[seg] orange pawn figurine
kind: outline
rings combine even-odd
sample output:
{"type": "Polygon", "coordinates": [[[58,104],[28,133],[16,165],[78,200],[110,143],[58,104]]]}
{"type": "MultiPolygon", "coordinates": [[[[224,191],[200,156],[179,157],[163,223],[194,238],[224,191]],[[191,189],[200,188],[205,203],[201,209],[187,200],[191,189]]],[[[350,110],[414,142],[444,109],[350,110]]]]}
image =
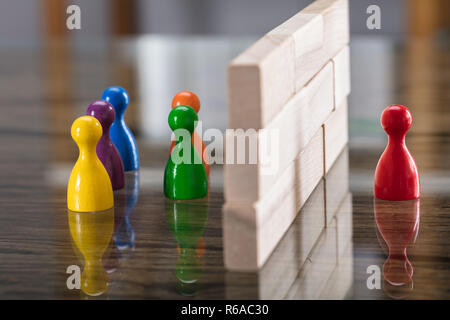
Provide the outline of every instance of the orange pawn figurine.
{"type": "MultiPolygon", "coordinates": [[[[172,101],[172,106],[171,104],[172,109],[178,106],[183,105],[188,106],[194,109],[197,114],[200,109],[200,101],[198,97],[195,93],[188,91],[181,91],[175,95],[172,101]]],[[[207,176],[209,177],[210,168],[209,163],[209,159],[207,153],[204,152],[206,148],[204,143],[202,139],[195,131],[192,137],[192,142],[195,149],[202,158],[203,164],[204,164],[207,176]]],[[[177,141],[172,140],[169,153],[170,155],[177,141]]]]}

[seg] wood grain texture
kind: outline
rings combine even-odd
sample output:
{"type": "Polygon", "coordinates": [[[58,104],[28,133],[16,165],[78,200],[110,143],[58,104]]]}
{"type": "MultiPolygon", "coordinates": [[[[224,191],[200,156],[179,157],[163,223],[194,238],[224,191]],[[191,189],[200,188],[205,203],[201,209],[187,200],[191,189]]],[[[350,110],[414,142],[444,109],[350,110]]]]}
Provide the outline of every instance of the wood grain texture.
{"type": "Polygon", "coordinates": [[[348,46],[346,46],[332,59],[334,72],[334,79],[335,101],[335,107],[340,106],[350,93],[351,89],[350,78],[350,50],[348,46]]]}
{"type": "Polygon", "coordinates": [[[319,0],[312,3],[302,11],[305,14],[320,14],[323,19],[323,45],[320,49],[312,51],[296,57],[296,68],[295,75],[296,79],[295,90],[299,91],[311,78],[319,70],[346,45],[349,43],[349,21],[348,0],[319,0]]]}
{"type": "Polygon", "coordinates": [[[348,111],[347,100],[345,100],[329,117],[324,124],[324,130],[325,162],[325,173],[328,172],[341,151],[348,142],[348,111]]]}
{"type": "MultiPolygon", "coordinates": [[[[283,299],[296,278],[299,270],[305,261],[324,228],[324,183],[323,181],[318,184],[289,229],[280,241],[275,250],[264,265],[255,275],[258,285],[245,290],[241,287],[236,285],[242,277],[240,273],[228,272],[226,276],[226,280],[230,285],[226,293],[227,299],[239,299],[249,295],[258,299],[283,299]],[[283,277],[279,277],[278,274],[283,274],[283,277]]],[[[229,242],[234,241],[236,260],[240,255],[241,259],[246,259],[247,255],[255,251],[250,246],[243,248],[244,241],[238,240],[247,237],[239,232],[245,230],[236,230],[232,235],[238,238],[231,238],[229,242]]],[[[233,225],[224,225],[224,236],[226,240],[228,231],[233,232],[233,225]]]]}
{"type": "Polygon", "coordinates": [[[295,49],[294,53],[296,58],[302,55],[319,49],[323,46],[324,32],[324,22],[323,15],[318,13],[314,14],[307,14],[301,11],[268,33],[266,37],[277,39],[277,38],[292,37],[295,44],[295,49]]]}
{"type": "Polygon", "coordinates": [[[232,61],[228,69],[229,113],[229,128],[241,128],[246,129],[250,128],[259,129],[265,126],[276,113],[283,107],[286,102],[294,93],[294,73],[295,69],[294,48],[294,41],[290,36],[275,38],[264,37],[259,40],[241,55],[232,61]]]}
{"type": "Polygon", "coordinates": [[[227,131],[225,137],[225,153],[226,163],[224,166],[224,196],[227,201],[238,202],[245,202],[250,203],[259,198],[259,189],[258,185],[260,177],[260,164],[258,164],[258,149],[260,133],[255,131],[237,132],[227,131]],[[242,153],[243,161],[238,161],[238,152],[242,153]],[[242,141],[239,145],[239,140],[242,141]]]}

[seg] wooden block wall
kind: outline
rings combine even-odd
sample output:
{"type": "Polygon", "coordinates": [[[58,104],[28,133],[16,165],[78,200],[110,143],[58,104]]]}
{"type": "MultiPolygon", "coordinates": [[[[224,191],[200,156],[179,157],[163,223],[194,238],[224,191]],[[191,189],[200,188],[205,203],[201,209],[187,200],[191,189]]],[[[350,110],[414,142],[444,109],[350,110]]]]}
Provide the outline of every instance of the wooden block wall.
{"type": "MultiPolygon", "coordinates": [[[[235,155],[238,149],[237,136],[233,133],[227,133],[226,145],[224,226],[224,253],[226,268],[238,270],[252,270],[263,265],[279,242],[318,183],[324,179],[348,141],[347,97],[350,92],[350,65],[348,19],[348,0],[318,0],[281,25],[271,31],[231,62],[228,71],[229,101],[229,129],[242,129],[240,137],[247,135],[244,158],[248,161],[251,154],[257,157],[257,163],[252,164],[246,163],[236,164],[235,155]],[[225,228],[230,219],[241,224],[232,230],[225,228]],[[272,133],[276,133],[271,145],[266,149],[266,133],[270,138],[272,133]],[[227,148],[233,144],[234,156],[227,148]],[[248,252],[244,257],[241,253],[243,249],[248,252]],[[244,229],[252,232],[243,233],[244,229]],[[229,162],[233,158],[234,164],[229,162]]],[[[337,205],[331,193],[333,182],[340,179],[330,176],[330,192],[327,196],[324,189],[324,211],[333,210],[337,205]]],[[[332,217],[324,215],[315,219],[324,219],[324,226],[333,222],[332,217]]]]}

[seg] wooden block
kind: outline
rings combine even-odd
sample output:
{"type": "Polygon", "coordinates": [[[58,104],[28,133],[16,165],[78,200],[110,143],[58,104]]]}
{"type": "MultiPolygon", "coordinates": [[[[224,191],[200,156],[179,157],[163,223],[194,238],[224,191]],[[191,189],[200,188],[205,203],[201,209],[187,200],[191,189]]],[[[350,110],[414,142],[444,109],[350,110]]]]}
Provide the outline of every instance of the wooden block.
{"type": "Polygon", "coordinates": [[[224,196],[226,202],[244,202],[251,203],[256,201],[259,197],[259,190],[258,186],[259,182],[259,170],[257,162],[258,146],[258,132],[249,132],[246,139],[245,136],[246,133],[238,133],[227,130],[225,136],[225,159],[226,159],[224,167],[224,196]],[[239,162],[237,155],[238,151],[244,153],[244,163],[239,162]],[[239,148],[239,139],[244,139],[245,146],[243,148],[239,148]],[[250,158],[251,154],[256,154],[256,161],[251,163],[250,158]]]}
{"type": "MultiPolygon", "coordinates": [[[[246,277],[242,277],[242,273],[231,272],[227,272],[226,277],[226,299],[283,299],[295,280],[301,266],[305,261],[311,250],[324,228],[324,219],[319,218],[323,217],[324,209],[324,187],[323,182],[320,182],[304,206],[263,267],[263,268],[251,275],[247,274],[246,277]],[[251,278],[252,285],[243,285],[244,279],[251,278]]],[[[247,252],[240,252],[241,255],[246,256],[247,252]]]]}
{"type": "Polygon", "coordinates": [[[336,228],[336,223],[333,219],[331,226],[327,228],[325,228],[314,248],[311,253],[310,257],[306,260],[299,273],[298,277],[290,289],[286,296],[287,299],[293,299],[297,300],[308,299],[318,299],[323,291],[327,284],[328,280],[336,267],[337,263],[336,228]]]}
{"type": "MultiPolygon", "coordinates": [[[[255,141],[259,164],[231,164],[229,157],[229,142],[234,140],[233,134],[227,132],[225,176],[224,239],[224,259],[227,268],[233,270],[254,270],[262,266],[278,243],[317,184],[329,170],[348,140],[347,125],[347,102],[345,98],[350,90],[348,69],[348,52],[349,32],[347,0],[318,0],[287,21],[270,32],[229,64],[228,75],[229,99],[229,128],[257,129],[248,133],[248,139],[255,141]],[[277,147],[266,154],[278,155],[277,167],[268,171],[264,149],[264,133],[271,130],[279,132],[279,143],[272,143],[277,147]],[[226,227],[237,223],[240,227],[226,227]],[[335,104],[342,99],[339,107],[335,104]]],[[[251,154],[247,145],[244,160],[251,154]]],[[[325,213],[316,219],[321,219],[325,225],[325,213]]],[[[307,240],[302,240],[306,246],[313,245],[307,240]]],[[[337,252],[336,238],[333,252],[337,252]]],[[[321,290],[316,290],[316,295],[320,294],[321,290]]],[[[334,232],[332,228],[325,233],[334,232]]],[[[231,149],[237,150],[236,144],[231,149]]]]}
{"type": "MultiPolygon", "coordinates": [[[[259,156],[257,165],[248,165],[231,164],[225,166],[225,198],[227,202],[255,202],[268,193],[271,188],[285,170],[306,146],[332,112],[334,103],[333,82],[333,70],[332,65],[330,61],[307,85],[288,102],[284,108],[270,123],[265,129],[251,135],[251,139],[257,139],[259,156]],[[276,133],[277,139],[275,140],[276,146],[264,147],[263,131],[270,134],[276,133]],[[274,164],[274,171],[264,166],[265,160],[263,154],[267,154],[271,157],[277,157],[269,160],[274,164]]],[[[246,151],[249,160],[249,147],[246,151]]],[[[236,150],[237,144],[236,140],[234,144],[236,150]]],[[[229,140],[227,136],[227,146],[229,140]]]]}
{"type": "Polygon", "coordinates": [[[318,0],[264,36],[230,63],[228,70],[229,108],[229,128],[258,129],[266,127],[270,121],[285,105],[287,101],[313,78],[349,41],[348,10],[347,0],[318,0]]]}
{"type": "Polygon", "coordinates": [[[325,152],[324,150],[325,158],[325,165],[324,169],[326,174],[330,169],[334,162],[337,158],[341,151],[348,142],[348,114],[347,100],[345,99],[342,104],[329,117],[324,124],[324,140],[325,152]]]}
{"type": "MultiPolygon", "coordinates": [[[[254,270],[262,266],[295,218],[297,214],[321,179],[323,171],[323,161],[323,131],[319,129],[308,145],[282,174],[266,196],[253,204],[227,202],[224,206],[224,251],[226,268],[233,270],[254,270]],[[232,220],[240,221],[240,228],[246,228],[242,231],[238,228],[228,228],[232,220]],[[247,250],[249,254],[242,254],[241,250],[247,250]]],[[[324,215],[316,218],[324,220],[324,215]]]]}
{"type": "Polygon", "coordinates": [[[280,203],[290,202],[286,200],[291,200],[293,210],[283,213],[286,219],[288,214],[292,217],[286,220],[289,220],[289,226],[297,213],[306,201],[323,175],[323,140],[323,131],[321,127],[316,133],[303,151],[301,151],[298,155],[280,175],[266,195],[253,204],[248,203],[226,202],[232,206],[239,206],[243,205],[247,208],[250,204],[255,210],[251,214],[246,216],[247,219],[256,223],[256,225],[262,225],[274,215],[274,211],[279,210],[280,203]]]}
{"type": "MultiPolygon", "coordinates": [[[[261,171],[258,187],[260,197],[264,196],[271,187],[276,181],[280,175],[308,144],[332,112],[333,108],[333,79],[332,65],[330,62],[321,70],[301,92],[291,99],[283,110],[267,127],[267,131],[279,132],[279,148],[278,170],[271,174],[265,174],[261,171]]],[[[258,150],[263,150],[261,145],[258,150]]],[[[265,159],[261,158],[263,164],[265,159]]]]}
{"type": "Polygon", "coordinates": [[[341,153],[325,177],[326,212],[326,220],[327,226],[336,213],[342,202],[349,191],[349,167],[348,148],[345,146],[341,153]]]}
{"type": "Polygon", "coordinates": [[[324,24],[323,15],[319,14],[306,14],[301,11],[268,33],[267,36],[274,39],[280,38],[282,39],[287,36],[292,36],[295,44],[295,57],[298,57],[313,51],[318,50],[323,47],[324,31],[324,24]]]}
{"type": "MultiPolygon", "coordinates": [[[[344,47],[349,43],[349,21],[348,0],[317,0],[300,12],[304,14],[320,14],[323,18],[323,45],[319,50],[315,50],[296,56],[295,85],[295,90],[299,91],[312,77],[315,74],[344,47]]],[[[295,41],[301,44],[303,40],[297,37],[295,41]]]]}
{"type": "Polygon", "coordinates": [[[349,95],[351,90],[350,77],[350,51],[348,46],[346,46],[332,59],[333,63],[334,73],[335,101],[335,106],[340,106],[344,100],[349,95]]]}
{"type": "Polygon", "coordinates": [[[294,42],[291,36],[276,38],[263,37],[247,50],[231,62],[228,68],[229,110],[229,128],[252,128],[256,129],[263,128],[294,94],[294,73],[295,69],[294,42]]]}

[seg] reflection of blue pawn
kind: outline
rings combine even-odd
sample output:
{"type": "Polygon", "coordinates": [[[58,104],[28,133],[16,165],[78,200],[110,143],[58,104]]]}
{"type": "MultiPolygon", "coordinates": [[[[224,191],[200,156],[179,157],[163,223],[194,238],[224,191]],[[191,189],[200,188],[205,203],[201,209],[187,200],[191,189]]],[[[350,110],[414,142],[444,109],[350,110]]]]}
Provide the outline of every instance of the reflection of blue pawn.
{"type": "Polygon", "coordinates": [[[133,251],[135,247],[135,232],[130,222],[130,215],[132,210],[137,202],[139,191],[139,172],[134,172],[136,173],[126,174],[125,203],[125,213],[122,221],[114,235],[114,240],[115,244],[120,251],[128,250],[133,251]]]}
{"type": "Polygon", "coordinates": [[[117,86],[107,88],[103,93],[102,99],[112,104],[116,112],[116,116],[114,121],[110,128],[110,137],[120,154],[124,167],[125,171],[139,170],[139,157],[136,142],[131,131],[127,126],[124,119],[124,114],[129,102],[129,96],[125,89],[117,86]]]}

